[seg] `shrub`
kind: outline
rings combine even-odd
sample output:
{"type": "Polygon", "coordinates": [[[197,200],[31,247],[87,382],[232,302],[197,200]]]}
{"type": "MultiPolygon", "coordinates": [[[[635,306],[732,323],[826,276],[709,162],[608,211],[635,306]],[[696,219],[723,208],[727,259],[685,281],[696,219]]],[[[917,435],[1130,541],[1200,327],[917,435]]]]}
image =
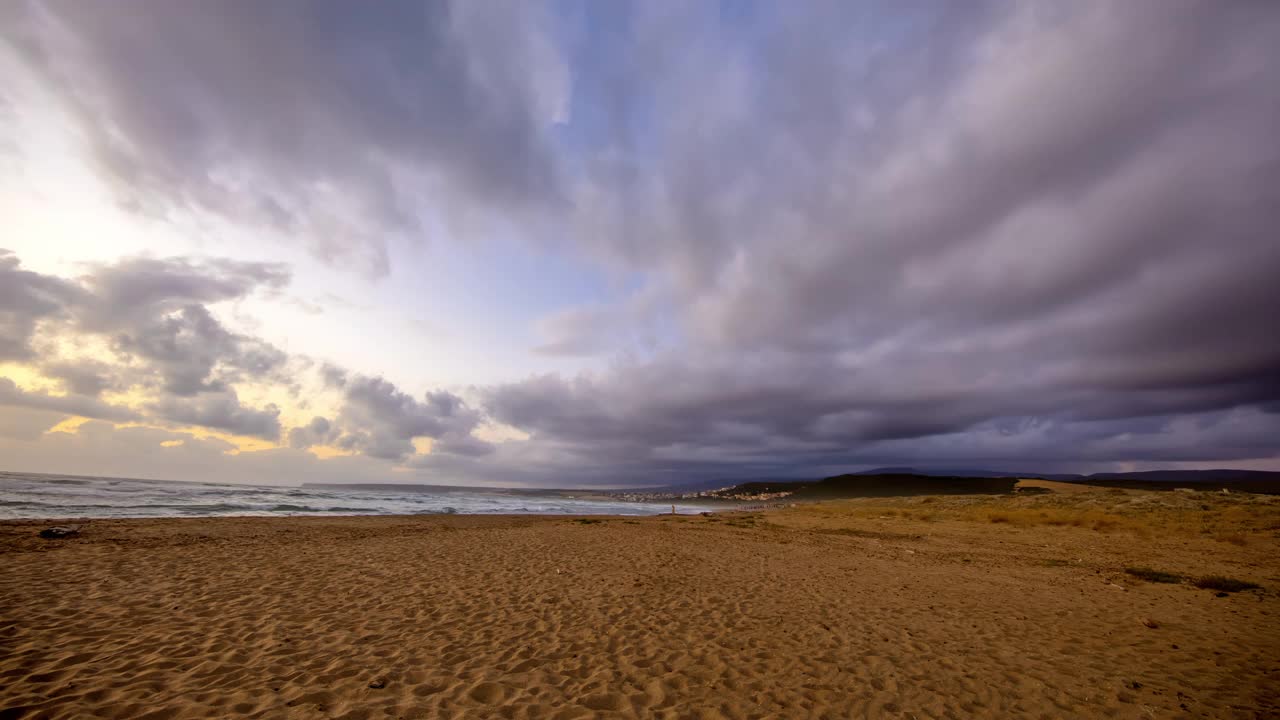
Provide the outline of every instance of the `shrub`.
{"type": "Polygon", "coordinates": [[[1140,567],[1126,567],[1125,572],[1130,575],[1150,582],[1159,583],[1180,583],[1184,577],[1178,574],[1155,570],[1150,568],[1140,567]]]}
{"type": "Polygon", "coordinates": [[[1219,576],[1207,576],[1195,580],[1194,585],[1199,588],[1227,592],[1236,592],[1240,591],[1260,588],[1259,585],[1251,582],[1219,576]]]}

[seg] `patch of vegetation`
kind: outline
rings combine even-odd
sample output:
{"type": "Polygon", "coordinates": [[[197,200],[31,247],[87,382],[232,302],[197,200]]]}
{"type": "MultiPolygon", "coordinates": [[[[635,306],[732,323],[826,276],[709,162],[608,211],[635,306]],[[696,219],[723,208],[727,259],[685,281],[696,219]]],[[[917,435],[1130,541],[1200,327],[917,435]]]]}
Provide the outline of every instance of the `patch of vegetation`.
{"type": "Polygon", "coordinates": [[[1180,583],[1184,579],[1182,575],[1152,569],[1143,567],[1127,567],[1124,571],[1128,574],[1146,581],[1156,583],[1180,583]]]}
{"type": "Polygon", "coordinates": [[[821,528],[814,531],[821,534],[829,534],[850,536],[862,538],[886,540],[918,540],[923,539],[923,536],[903,533],[872,531],[864,530],[853,528],[821,528]]]}
{"type": "Polygon", "coordinates": [[[733,527],[746,528],[752,528],[757,527],[757,522],[763,519],[761,515],[755,514],[732,514],[723,516],[725,524],[733,527]]]}
{"type": "Polygon", "coordinates": [[[1006,528],[1046,528],[1101,533],[1126,533],[1142,537],[1174,534],[1247,547],[1280,530],[1280,496],[1275,497],[1240,494],[1208,496],[1207,492],[1153,492],[1133,490],[1112,494],[1107,489],[1091,492],[996,496],[930,494],[913,497],[874,497],[833,500],[772,516],[785,526],[799,527],[809,525],[804,518],[823,519],[822,526],[843,527],[865,520],[887,524],[899,521],[971,522],[989,526],[993,531],[1010,532],[1006,528]],[[1213,503],[1202,511],[1201,504],[1213,503]]]}
{"type": "Polygon", "coordinates": [[[1239,546],[1245,546],[1247,543],[1247,539],[1245,535],[1241,533],[1225,533],[1215,536],[1215,540],[1232,544],[1239,546]]]}
{"type": "Polygon", "coordinates": [[[582,518],[578,518],[571,521],[578,524],[586,525],[603,523],[605,521],[598,519],[582,518]]]}
{"type": "Polygon", "coordinates": [[[1255,583],[1221,576],[1205,576],[1195,580],[1194,584],[1197,588],[1213,590],[1224,592],[1237,592],[1247,590],[1260,588],[1261,586],[1255,583]]]}

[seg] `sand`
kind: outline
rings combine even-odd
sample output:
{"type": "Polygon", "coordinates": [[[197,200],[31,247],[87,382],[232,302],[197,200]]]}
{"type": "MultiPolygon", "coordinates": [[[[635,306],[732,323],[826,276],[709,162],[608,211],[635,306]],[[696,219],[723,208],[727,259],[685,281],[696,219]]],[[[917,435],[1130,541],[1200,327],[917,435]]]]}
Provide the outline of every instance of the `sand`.
{"type": "MultiPolygon", "coordinates": [[[[49,523],[0,522],[0,717],[58,718],[530,718],[655,717],[659,718],[1280,717],[1280,573],[1276,505],[1267,500],[1231,515],[1246,528],[1244,540],[1221,541],[1201,530],[1156,528],[1027,524],[983,517],[994,508],[1065,502],[1062,495],[1044,499],[920,499],[856,501],[727,516],[581,520],[566,518],[459,517],[90,521],[79,538],[46,542],[34,534],[49,523]],[[1191,585],[1146,583],[1122,571],[1134,564],[1194,575],[1215,573],[1250,579],[1265,587],[1222,597],[1191,585]]],[[[1165,506],[1130,493],[1079,501],[1165,506]]],[[[1212,497],[1176,500],[1207,508],[1212,497]]]]}

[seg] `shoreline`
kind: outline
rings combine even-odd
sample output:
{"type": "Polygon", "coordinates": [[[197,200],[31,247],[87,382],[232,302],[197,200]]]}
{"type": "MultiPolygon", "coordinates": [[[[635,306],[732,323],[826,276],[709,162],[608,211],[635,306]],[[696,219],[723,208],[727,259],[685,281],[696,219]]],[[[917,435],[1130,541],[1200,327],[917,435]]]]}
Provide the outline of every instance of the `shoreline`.
{"type": "Polygon", "coordinates": [[[1097,492],[1010,498],[871,498],[774,509],[677,516],[453,515],[92,519],[79,537],[43,541],[34,533],[52,520],[0,521],[0,708],[10,717],[120,717],[191,718],[231,715],[266,718],[909,717],[987,716],[1262,717],[1280,710],[1274,679],[1280,675],[1280,574],[1277,502],[1247,498],[1097,492]],[[1224,575],[1256,581],[1263,588],[1218,596],[1192,583],[1201,575],[1224,575]],[[1176,584],[1148,582],[1124,571],[1138,565],[1187,576],[1176,584]],[[1170,503],[1187,503],[1222,532],[1205,534],[1170,503]],[[1049,525],[1069,511],[1090,523],[1049,525]]]}

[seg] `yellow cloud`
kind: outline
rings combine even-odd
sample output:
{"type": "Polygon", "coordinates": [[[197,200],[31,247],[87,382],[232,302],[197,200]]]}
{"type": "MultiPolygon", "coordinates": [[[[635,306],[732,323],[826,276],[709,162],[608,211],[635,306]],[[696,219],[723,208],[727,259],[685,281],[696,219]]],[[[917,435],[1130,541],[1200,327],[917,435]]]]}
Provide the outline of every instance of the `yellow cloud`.
{"type": "Polygon", "coordinates": [[[327,445],[319,445],[308,448],[308,452],[320,459],[329,459],[335,457],[343,457],[356,455],[356,452],[342,449],[327,445]]]}
{"type": "Polygon", "coordinates": [[[65,419],[45,431],[45,434],[59,432],[71,434],[76,434],[81,426],[90,420],[90,418],[79,416],[73,416],[65,419]]]}
{"type": "MultiPolygon", "coordinates": [[[[188,426],[176,428],[152,424],[144,422],[126,422],[122,423],[113,423],[114,429],[144,428],[163,431],[172,434],[185,435],[197,439],[214,439],[223,441],[233,446],[231,449],[225,450],[224,454],[236,455],[242,452],[253,452],[280,448],[279,444],[258,438],[233,434],[197,426],[188,426]]],[[[186,439],[176,438],[160,443],[167,447],[173,447],[184,443],[186,439]]]]}
{"type": "Polygon", "coordinates": [[[432,452],[433,444],[433,440],[428,437],[417,437],[412,439],[412,443],[416,453],[422,455],[428,455],[432,452]]]}
{"type": "Polygon", "coordinates": [[[282,446],[278,443],[254,437],[233,434],[197,426],[187,426],[170,431],[173,432],[186,434],[198,439],[217,439],[232,445],[232,449],[225,450],[223,454],[236,455],[243,453],[277,449],[282,446]]]}
{"type": "Polygon", "coordinates": [[[16,363],[0,363],[0,377],[5,377],[11,380],[22,390],[26,392],[42,392],[57,396],[61,396],[65,394],[57,382],[45,377],[32,368],[16,363]]]}
{"type": "Polygon", "coordinates": [[[137,410],[142,408],[146,402],[151,398],[138,388],[131,388],[122,392],[116,391],[108,391],[103,393],[101,397],[103,401],[113,405],[126,407],[137,410]]]}

